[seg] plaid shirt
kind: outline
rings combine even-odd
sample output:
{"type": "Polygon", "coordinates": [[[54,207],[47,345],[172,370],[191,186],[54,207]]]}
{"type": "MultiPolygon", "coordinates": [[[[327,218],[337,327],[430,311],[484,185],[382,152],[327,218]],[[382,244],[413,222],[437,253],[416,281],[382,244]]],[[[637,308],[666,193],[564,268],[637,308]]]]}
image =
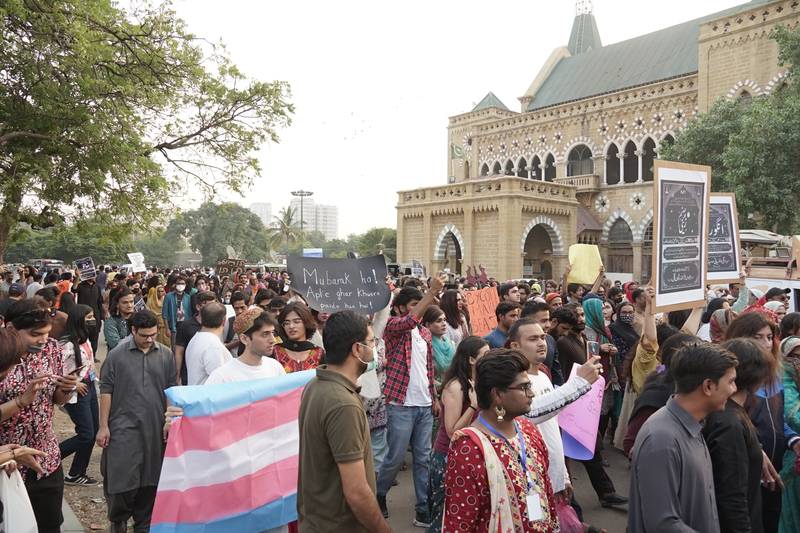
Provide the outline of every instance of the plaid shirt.
{"type": "Polygon", "coordinates": [[[384,395],[387,403],[404,404],[409,383],[412,351],[412,330],[417,327],[421,336],[427,343],[427,372],[431,399],[435,402],[437,398],[434,380],[434,369],[432,353],[432,335],[428,329],[419,325],[421,319],[409,314],[402,317],[391,317],[386,325],[383,337],[385,342],[386,356],[385,368],[386,378],[384,389],[384,395]]]}

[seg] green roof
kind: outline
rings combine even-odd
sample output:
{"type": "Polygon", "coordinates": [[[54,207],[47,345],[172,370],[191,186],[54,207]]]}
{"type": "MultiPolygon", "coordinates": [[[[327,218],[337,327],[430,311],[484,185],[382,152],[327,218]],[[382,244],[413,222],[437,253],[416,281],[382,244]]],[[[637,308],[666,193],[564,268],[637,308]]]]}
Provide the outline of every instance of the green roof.
{"type": "MultiPolygon", "coordinates": [[[[539,89],[528,106],[529,111],[654,82],[692,73],[698,71],[698,42],[700,25],[710,20],[734,14],[772,0],[755,0],[711,15],[614,44],[586,50],[586,46],[576,48],[577,54],[570,50],[573,55],[560,61],[539,89]]],[[[577,33],[591,38],[591,25],[584,22],[585,30],[577,33]]],[[[581,17],[594,17],[590,14],[576,16],[576,25],[581,17]]],[[[575,26],[571,34],[576,35],[575,26]]],[[[599,32],[596,37],[599,45],[599,32]]],[[[571,36],[570,45],[574,42],[571,36]]]]}
{"type": "Polygon", "coordinates": [[[490,91],[471,111],[474,112],[493,107],[508,111],[509,110],[496,95],[490,91]]]}
{"type": "Polygon", "coordinates": [[[602,47],[601,39],[594,16],[590,13],[585,13],[577,15],[573,24],[568,46],[571,55],[578,55],[593,49],[598,49],[602,47]]]}

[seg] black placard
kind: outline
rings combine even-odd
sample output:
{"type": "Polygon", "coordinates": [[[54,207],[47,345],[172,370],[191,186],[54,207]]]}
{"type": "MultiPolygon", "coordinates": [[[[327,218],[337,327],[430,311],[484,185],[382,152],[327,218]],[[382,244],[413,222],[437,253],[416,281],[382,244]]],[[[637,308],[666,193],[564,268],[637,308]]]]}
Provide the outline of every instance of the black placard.
{"type": "Polygon", "coordinates": [[[385,282],[387,271],[384,255],[358,259],[339,259],[290,256],[287,262],[287,269],[291,277],[291,287],[307,301],[310,307],[321,312],[330,313],[341,310],[353,310],[361,313],[370,314],[385,308],[389,301],[389,292],[385,282]]]}
{"type": "Polygon", "coordinates": [[[736,228],[734,226],[731,204],[711,202],[710,207],[709,238],[708,258],[709,268],[709,274],[721,272],[737,271],[739,267],[738,263],[737,244],[735,237],[736,228]]]}
{"type": "Polygon", "coordinates": [[[705,185],[701,183],[692,183],[673,181],[664,179],[659,183],[662,202],[660,208],[660,238],[661,248],[659,258],[659,293],[666,294],[702,288],[704,283],[702,272],[704,237],[701,233],[705,206],[705,185]]]}
{"type": "Polygon", "coordinates": [[[85,258],[77,259],[74,262],[79,272],[80,281],[83,281],[91,279],[95,279],[97,275],[95,265],[93,260],[90,256],[85,258]]]}
{"type": "Polygon", "coordinates": [[[231,258],[218,261],[215,269],[215,273],[220,277],[226,276],[230,276],[238,269],[244,269],[245,261],[241,259],[229,259],[231,258]]]}

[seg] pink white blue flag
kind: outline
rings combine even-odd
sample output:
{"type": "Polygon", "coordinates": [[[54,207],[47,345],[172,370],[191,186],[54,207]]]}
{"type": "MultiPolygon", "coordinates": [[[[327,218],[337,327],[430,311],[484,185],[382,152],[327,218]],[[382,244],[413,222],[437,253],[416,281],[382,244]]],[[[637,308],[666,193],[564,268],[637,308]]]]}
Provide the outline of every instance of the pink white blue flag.
{"type": "Polygon", "coordinates": [[[302,390],[316,372],[311,370],[270,379],[236,383],[169,388],[166,393],[171,403],[184,409],[184,416],[175,420],[171,427],[152,517],[151,531],[155,533],[178,533],[255,532],[275,528],[297,519],[296,501],[299,455],[298,415],[302,390]]]}

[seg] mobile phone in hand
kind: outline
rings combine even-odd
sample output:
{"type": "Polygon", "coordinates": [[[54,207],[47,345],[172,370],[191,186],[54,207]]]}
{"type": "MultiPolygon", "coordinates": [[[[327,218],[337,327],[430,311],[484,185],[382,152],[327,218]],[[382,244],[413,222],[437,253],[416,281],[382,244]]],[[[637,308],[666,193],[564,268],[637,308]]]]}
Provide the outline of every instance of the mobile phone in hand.
{"type": "Polygon", "coordinates": [[[589,357],[596,356],[600,356],[600,343],[593,341],[587,341],[587,351],[589,357]]]}

